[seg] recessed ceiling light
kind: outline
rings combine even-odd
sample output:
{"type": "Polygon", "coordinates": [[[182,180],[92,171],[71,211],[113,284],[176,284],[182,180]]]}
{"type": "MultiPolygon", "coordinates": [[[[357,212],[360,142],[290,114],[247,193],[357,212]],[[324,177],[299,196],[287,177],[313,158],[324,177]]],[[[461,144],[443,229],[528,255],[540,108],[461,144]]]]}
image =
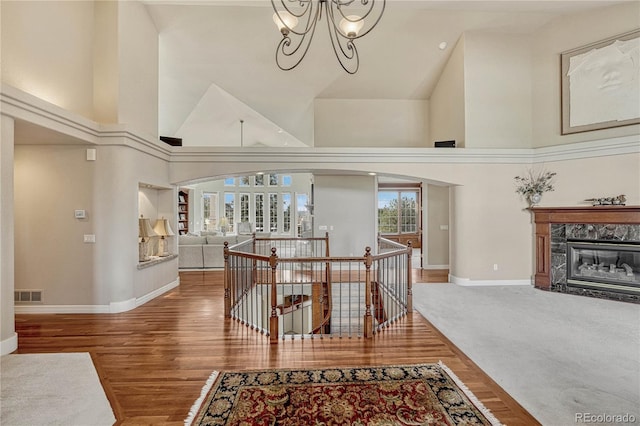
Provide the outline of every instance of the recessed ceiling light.
{"type": "Polygon", "coordinates": [[[448,43],[444,41],[442,42],[438,45],[438,47],[440,50],[444,50],[446,49],[448,44],[446,44],[448,43]]]}

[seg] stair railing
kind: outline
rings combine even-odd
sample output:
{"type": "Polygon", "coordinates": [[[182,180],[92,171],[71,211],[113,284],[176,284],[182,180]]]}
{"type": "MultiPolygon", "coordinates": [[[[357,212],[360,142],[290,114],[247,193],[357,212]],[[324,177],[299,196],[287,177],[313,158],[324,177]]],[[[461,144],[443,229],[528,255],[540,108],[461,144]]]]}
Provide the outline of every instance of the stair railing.
{"type": "Polygon", "coordinates": [[[412,308],[411,285],[411,246],[404,246],[378,237],[378,253],[374,255],[368,246],[361,257],[332,257],[329,253],[329,233],[325,237],[311,238],[255,238],[230,247],[225,244],[225,317],[234,319],[268,336],[271,343],[291,337],[371,337],[407,314],[412,308]]]}

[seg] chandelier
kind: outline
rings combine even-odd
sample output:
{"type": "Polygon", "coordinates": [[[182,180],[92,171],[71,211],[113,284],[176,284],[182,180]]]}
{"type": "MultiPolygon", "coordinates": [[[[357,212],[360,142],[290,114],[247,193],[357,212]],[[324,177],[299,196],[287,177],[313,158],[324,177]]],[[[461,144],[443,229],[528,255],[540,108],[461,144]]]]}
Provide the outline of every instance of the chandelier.
{"type": "Polygon", "coordinates": [[[359,57],[354,41],[368,34],[377,24],[381,18],[384,11],[386,0],[271,0],[275,12],[272,18],[283,36],[276,50],[276,63],[281,70],[290,70],[296,67],[306,55],[312,41],[316,28],[317,23],[322,19],[323,9],[326,16],[327,26],[334,52],[342,68],[349,74],[355,74],[359,67],[359,57]]]}

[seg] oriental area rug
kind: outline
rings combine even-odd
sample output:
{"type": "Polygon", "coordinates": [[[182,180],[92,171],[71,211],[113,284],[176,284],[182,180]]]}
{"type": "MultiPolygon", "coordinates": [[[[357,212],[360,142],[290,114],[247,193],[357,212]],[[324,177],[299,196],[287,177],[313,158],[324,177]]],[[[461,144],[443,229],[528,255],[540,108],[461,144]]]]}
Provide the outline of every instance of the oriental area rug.
{"type": "Polygon", "coordinates": [[[501,424],[471,393],[443,363],[395,366],[336,368],[306,370],[292,369],[213,373],[185,421],[185,425],[288,425],[321,425],[326,426],[349,425],[359,426],[370,425],[388,426],[395,425],[497,425],[501,424]]]}

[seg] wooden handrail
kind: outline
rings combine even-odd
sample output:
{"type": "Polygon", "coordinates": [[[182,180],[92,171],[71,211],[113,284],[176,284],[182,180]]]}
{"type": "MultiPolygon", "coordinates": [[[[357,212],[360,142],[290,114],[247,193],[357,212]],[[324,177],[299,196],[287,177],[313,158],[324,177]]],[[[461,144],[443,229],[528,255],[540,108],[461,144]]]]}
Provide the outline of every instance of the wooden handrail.
{"type": "MultiPolygon", "coordinates": [[[[253,242],[247,241],[230,247],[226,242],[224,246],[225,268],[225,318],[235,317],[245,323],[243,300],[254,294],[265,294],[257,289],[257,285],[268,285],[270,289],[270,309],[267,322],[266,311],[263,322],[256,323],[269,337],[270,343],[277,343],[279,339],[279,312],[277,304],[279,284],[290,283],[281,279],[287,272],[295,270],[293,264],[318,264],[324,261],[324,277],[317,278],[318,269],[311,266],[310,275],[313,285],[322,284],[322,297],[328,298],[324,302],[313,300],[312,305],[323,303],[322,320],[314,316],[311,333],[325,333],[327,323],[334,325],[331,317],[333,308],[332,291],[332,264],[341,263],[364,263],[364,277],[356,274],[356,280],[364,278],[364,305],[365,311],[361,320],[365,323],[360,329],[366,338],[372,337],[374,333],[412,310],[411,254],[412,250],[410,242],[406,247],[378,236],[378,244],[387,245],[386,252],[373,255],[370,247],[366,247],[364,256],[330,256],[329,245],[329,233],[323,237],[307,238],[257,238],[254,233],[253,242]],[[257,241],[325,241],[325,257],[279,257],[276,247],[271,247],[269,256],[255,252],[260,249],[257,241]],[[401,276],[388,282],[386,276],[380,275],[387,268],[385,259],[407,255],[406,263],[401,264],[401,269],[391,266],[394,270],[403,271],[401,276]],[[247,246],[251,244],[248,252],[234,249],[247,246]],[[374,285],[377,285],[378,293],[374,295],[374,285]],[[233,272],[237,266],[241,275],[233,272]],[[371,276],[374,270],[377,277],[371,276]],[[407,266],[406,277],[404,270],[407,266]],[[375,304],[375,318],[373,310],[375,304]]],[[[282,245],[283,250],[298,249],[296,245],[282,245]]],[[[388,265],[399,265],[395,262],[388,265]]]]}

